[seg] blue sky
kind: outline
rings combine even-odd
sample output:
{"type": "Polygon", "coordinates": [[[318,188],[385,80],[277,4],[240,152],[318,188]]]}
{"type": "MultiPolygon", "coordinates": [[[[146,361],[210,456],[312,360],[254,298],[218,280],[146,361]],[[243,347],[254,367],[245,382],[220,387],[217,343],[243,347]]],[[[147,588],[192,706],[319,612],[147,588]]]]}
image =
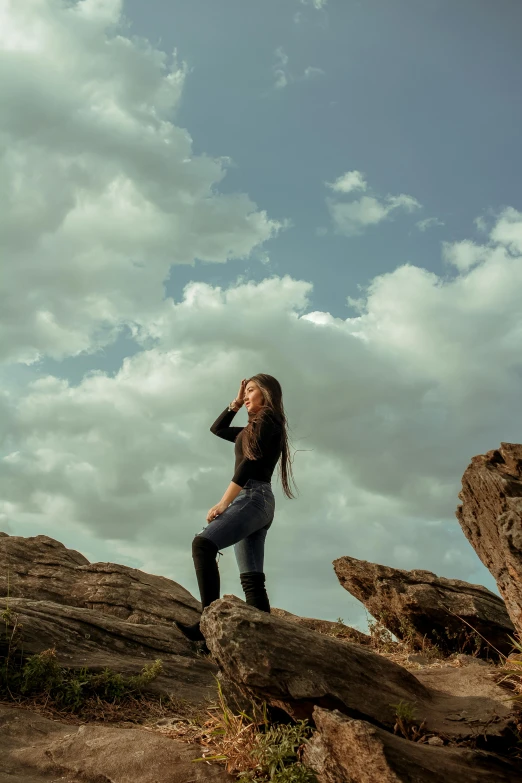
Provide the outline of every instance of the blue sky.
{"type": "MultiPolygon", "coordinates": [[[[4,260],[1,420],[4,434],[0,527],[13,535],[50,534],[94,560],[125,563],[173,578],[198,595],[189,544],[231,479],[234,455],[207,430],[247,376],[267,371],[281,380],[295,450],[294,474],[301,495],[289,502],[274,473],[277,518],[267,539],[266,582],[273,605],[296,613],[364,625],[364,611],[338,584],[330,561],[345,554],[406,569],[421,568],[497,588],[462,534],[454,515],[462,473],[474,455],[520,439],[522,245],[520,55],[521,6],[515,2],[377,2],[241,0],[31,2],[9,9],[1,38],[5,75],[1,114],[4,260]]],[[[232,551],[220,559],[223,592],[241,593],[232,551]]]]}

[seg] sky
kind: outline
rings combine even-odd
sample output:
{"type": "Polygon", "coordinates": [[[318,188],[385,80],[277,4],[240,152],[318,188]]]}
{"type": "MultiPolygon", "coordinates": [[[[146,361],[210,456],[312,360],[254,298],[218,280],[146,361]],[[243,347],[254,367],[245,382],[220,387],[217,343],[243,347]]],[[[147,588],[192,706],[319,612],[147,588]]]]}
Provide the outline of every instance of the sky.
{"type": "MultiPolygon", "coordinates": [[[[48,535],[95,562],[115,562],[172,578],[199,597],[191,553],[192,538],[206,526],[207,511],[221,499],[234,473],[233,445],[210,434],[210,426],[238,391],[240,381],[262,371],[280,380],[288,423],[295,499],[284,496],[277,467],[272,479],[277,510],[266,541],[264,570],[271,605],[303,616],[337,620],[366,629],[366,611],[338,582],[331,561],[345,555],[403,569],[422,569],[498,589],[466,539],[455,516],[463,474],[473,456],[522,439],[522,207],[520,3],[515,0],[364,0],[147,0],[0,0],[0,231],[2,271],[0,282],[0,529],[14,536],[48,535]]],[[[219,557],[221,592],[243,596],[232,546],[219,557]]],[[[247,424],[244,408],[233,423],[247,424]]]]}

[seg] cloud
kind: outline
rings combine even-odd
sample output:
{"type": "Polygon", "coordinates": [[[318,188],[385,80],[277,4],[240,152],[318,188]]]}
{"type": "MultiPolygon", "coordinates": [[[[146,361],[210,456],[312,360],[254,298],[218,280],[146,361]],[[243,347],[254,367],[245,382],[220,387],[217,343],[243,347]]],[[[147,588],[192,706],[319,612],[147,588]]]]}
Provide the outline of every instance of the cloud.
{"type": "MultiPolygon", "coordinates": [[[[368,226],[376,225],[389,218],[397,210],[412,212],[417,209],[421,208],[421,204],[412,196],[405,194],[389,195],[383,198],[368,195],[349,202],[336,200],[328,196],[326,201],[336,232],[348,236],[360,235],[368,226]]],[[[325,181],[325,185],[336,193],[346,195],[358,190],[365,191],[369,188],[363,173],[356,169],[345,173],[337,178],[333,183],[325,181]]]]}
{"type": "Polygon", "coordinates": [[[436,217],[432,217],[419,221],[415,224],[419,231],[424,232],[429,228],[446,225],[436,217]]]}
{"type": "Polygon", "coordinates": [[[325,71],[317,67],[309,66],[305,68],[303,76],[305,80],[306,79],[316,78],[320,76],[325,75],[325,71]]]}
{"type": "Polygon", "coordinates": [[[283,229],[286,221],[272,219],[244,194],[218,192],[231,160],[193,154],[191,135],[173,123],[189,70],[186,64],[152,47],[146,40],[128,37],[122,25],[121,2],[27,0],[9,5],[0,30],[1,61],[0,124],[4,152],[0,160],[0,191],[4,207],[0,213],[0,231],[4,245],[4,264],[0,292],[3,327],[0,338],[0,361],[34,362],[44,356],[61,357],[96,350],[114,340],[123,323],[131,323],[138,331],[164,298],[164,282],[172,265],[193,264],[195,259],[222,264],[232,258],[248,258],[250,252],[283,229]]]}
{"type": "Polygon", "coordinates": [[[306,5],[313,6],[316,10],[320,10],[326,7],[328,0],[300,0],[301,4],[306,5]]]}
{"type": "Polygon", "coordinates": [[[327,199],[327,203],[337,232],[346,236],[355,236],[363,233],[366,228],[372,225],[376,225],[389,218],[397,210],[403,210],[407,212],[411,212],[422,207],[415,198],[404,194],[397,196],[388,196],[382,200],[369,196],[364,196],[360,199],[350,202],[337,202],[332,199],[327,199]]]}
{"type": "Polygon", "coordinates": [[[521,213],[511,207],[507,207],[502,211],[496,224],[491,231],[491,239],[493,243],[498,243],[506,246],[512,254],[517,255],[522,254],[522,228],[521,213]]]}
{"type": "Polygon", "coordinates": [[[461,271],[465,271],[484,260],[490,253],[490,249],[482,245],[478,245],[470,240],[464,240],[457,242],[442,242],[443,259],[448,263],[451,264],[461,271]]]}
{"type": "MultiPolygon", "coordinates": [[[[449,264],[453,265],[460,271],[466,271],[487,259],[495,257],[499,252],[503,255],[507,251],[516,258],[522,256],[522,213],[511,207],[507,207],[498,212],[495,225],[490,229],[489,242],[485,244],[478,244],[470,240],[464,240],[456,242],[442,242],[443,259],[449,264]]],[[[478,218],[474,222],[481,231],[486,231],[486,223],[478,218]]]]}
{"type": "Polygon", "coordinates": [[[334,183],[325,183],[326,185],[336,192],[344,193],[345,194],[353,191],[354,190],[361,190],[365,191],[367,188],[367,184],[362,173],[359,171],[353,170],[355,171],[349,171],[337,178],[334,183]]]}
{"type": "Polygon", "coordinates": [[[288,56],[284,51],[282,47],[278,47],[275,52],[276,62],[273,69],[275,80],[274,87],[277,89],[281,89],[287,86],[288,82],[288,77],[286,73],[286,67],[288,63],[288,56]]]}
{"type": "MultiPolygon", "coordinates": [[[[512,255],[522,228],[522,215],[511,209],[500,215],[481,254],[481,260],[450,281],[411,263],[374,278],[357,299],[347,296],[358,315],[343,319],[310,308],[311,282],[272,275],[258,283],[242,281],[223,288],[199,282],[188,283],[179,302],[167,299],[139,334],[143,347],[111,375],[95,370],[76,384],[50,374],[26,382],[25,387],[0,391],[3,455],[0,477],[0,526],[22,535],[42,530],[70,544],[86,541],[82,551],[105,549],[104,559],[129,561],[145,570],[170,576],[198,594],[189,553],[191,538],[205,526],[205,513],[221,496],[233,473],[233,449],[209,433],[209,426],[226,405],[243,377],[264,370],[281,381],[289,420],[294,474],[301,494],[291,503],[282,496],[277,471],[273,477],[277,524],[267,542],[267,574],[272,603],[309,616],[364,618],[359,608],[342,592],[331,570],[331,561],[343,553],[403,568],[426,568],[441,574],[492,584],[454,518],[461,476],[473,455],[522,437],[517,415],[521,391],[520,356],[522,254],[512,255]],[[306,542],[290,570],[282,568],[298,542],[306,542]]],[[[237,571],[232,548],[219,560],[224,592],[237,591],[237,571]]],[[[242,410],[236,423],[247,423],[242,410]]]]}
{"type": "Polygon", "coordinates": [[[273,67],[274,84],[274,88],[278,90],[283,89],[293,82],[313,79],[325,74],[321,68],[309,66],[305,68],[301,77],[296,77],[291,74],[288,68],[289,57],[281,46],[274,51],[276,61],[273,67]]]}

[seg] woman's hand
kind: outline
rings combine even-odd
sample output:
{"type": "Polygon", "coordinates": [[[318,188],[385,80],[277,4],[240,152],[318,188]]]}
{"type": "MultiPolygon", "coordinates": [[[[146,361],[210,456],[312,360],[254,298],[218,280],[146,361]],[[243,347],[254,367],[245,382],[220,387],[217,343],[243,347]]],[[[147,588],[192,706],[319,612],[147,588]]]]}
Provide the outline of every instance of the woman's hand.
{"type": "Polygon", "coordinates": [[[240,385],[238,394],[236,398],[238,404],[242,405],[244,401],[245,390],[246,388],[247,383],[247,379],[243,379],[240,385]]]}
{"type": "Polygon", "coordinates": [[[223,513],[228,506],[229,505],[225,503],[221,502],[214,506],[210,509],[207,515],[207,521],[208,523],[212,522],[214,518],[223,513]]]}

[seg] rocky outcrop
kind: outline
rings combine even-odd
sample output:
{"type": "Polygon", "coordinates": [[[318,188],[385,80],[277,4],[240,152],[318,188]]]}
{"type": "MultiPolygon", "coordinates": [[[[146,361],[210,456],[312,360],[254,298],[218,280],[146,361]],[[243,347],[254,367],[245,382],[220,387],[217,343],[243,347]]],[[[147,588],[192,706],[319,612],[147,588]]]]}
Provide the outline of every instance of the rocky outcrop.
{"type": "MultiPolygon", "coordinates": [[[[0,615],[8,605],[17,618],[17,625],[22,628],[23,650],[25,655],[32,655],[54,647],[58,662],[61,666],[76,670],[86,667],[94,671],[101,671],[107,667],[126,676],[139,674],[144,666],[159,658],[163,665],[163,674],[148,684],[146,690],[154,693],[190,699],[194,703],[206,703],[215,693],[215,682],[212,675],[216,667],[212,662],[195,656],[192,645],[176,627],[163,624],[153,624],[147,625],[127,622],[89,609],[67,606],[47,601],[36,601],[20,598],[0,599],[0,615]]],[[[0,657],[3,651],[0,641],[0,657]]]]}
{"type": "Polygon", "coordinates": [[[396,720],[396,705],[401,702],[412,705],[420,722],[425,721],[427,730],[454,740],[461,740],[481,732],[490,738],[502,736],[516,720],[514,708],[504,690],[482,677],[483,686],[475,676],[470,687],[465,666],[462,670],[451,667],[450,682],[445,688],[441,675],[435,685],[423,683],[419,676],[365,647],[354,643],[339,641],[259,611],[233,596],[224,596],[203,611],[201,627],[214,658],[223,672],[233,679],[246,696],[267,701],[274,706],[282,709],[296,720],[312,718],[314,705],[369,721],[388,731],[392,730],[396,720]]]}
{"type": "Polygon", "coordinates": [[[271,608],[271,613],[273,616],[288,620],[306,628],[328,635],[335,635],[336,638],[354,642],[364,645],[371,645],[371,637],[355,628],[336,622],[307,617],[302,617],[279,608],[271,608]]]}
{"type": "Polygon", "coordinates": [[[91,563],[82,555],[48,536],[22,537],[0,533],[0,595],[51,601],[61,604],[86,608],[133,623],[173,623],[174,618],[186,623],[197,622],[202,605],[182,586],[166,577],[149,574],[138,569],[110,563],[91,563]]]}
{"type": "Polygon", "coordinates": [[[522,634],[522,445],[502,442],[500,449],[492,450],[483,455],[473,457],[462,478],[462,488],[459,494],[462,504],[457,507],[456,515],[463,531],[483,563],[489,570],[495,579],[511,619],[518,631],[522,634]]]}
{"type": "Polygon", "coordinates": [[[354,719],[336,710],[331,711],[315,706],[313,712],[313,719],[317,730],[303,752],[303,763],[315,771],[319,783],[339,783],[345,781],[351,783],[456,783],[461,780],[470,783],[522,783],[522,774],[513,763],[493,754],[461,748],[434,747],[397,736],[365,721],[354,719]]]}
{"type": "MultiPolygon", "coordinates": [[[[10,594],[0,598],[0,615],[7,606],[6,627],[16,621],[26,656],[54,647],[59,664],[72,669],[111,669],[127,675],[140,673],[144,665],[162,659],[163,672],[144,689],[203,706],[217,700],[215,677],[248,715],[252,701],[268,703],[268,718],[287,722],[308,718],[315,733],[304,749],[304,761],[315,771],[319,783],[443,783],[466,779],[467,783],[522,783],[510,762],[497,754],[511,752],[521,718],[511,692],[498,686],[489,675],[493,668],[486,662],[462,655],[448,662],[410,671],[371,649],[371,638],[339,623],[299,617],[278,608],[263,613],[233,595],[226,595],[204,610],[200,624],[212,654],[209,659],[195,656],[196,649],[171,622],[171,616],[187,621],[199,617],[198,602],[176,582],[111,563],[90,564],[80,554],[44,536],[28,538],[0,536],[0,590],[10,594]],[[395,736],[401,713],[411,717],[413,735],[395,736]]],[[[218,763],[191,763],[202,754],[202,745],[188,745],[141,728],[118,728],[99,725],[44,724],[45,717],[10,706],[0,708],[0,757],[8,779],[21,783],[61,779],[88,783],[148,781],[232,780],[218,763]]],[[[409,597],[409,606],[428,606],[426,595],[432,590],[431,605],[438,599],[450,614],[447,595],[464,591],[468,616],[480,606],[483,617],[499,598],[483,588],[454,580],[441,580],[429,572],[398,572],[393,568],[389,583],[404,573],[422,575],[409,597]]],[[[7,637],[0,634],[0,658],[7,648],[7,637]]],[[[491,622],[498,633],[498,612],[491,622]]]]}
{"type": "Polygon", "coordinates": [[[446,654],[456,651],[475,652],[483,656],[496,657],[495,649],[507,656],[513,647],[508,637],[515,631],[502,599],[483,586],[471,584],[461,580],[444,578],[425,570],[401,570],[346,556],[333,560],[333,567],[342,587],[363,603],[369,612],[400,639],[406,639],[414,648],[423,649],[426,639],[446,654]],[[473,634],[471,626],[480,634],[473,634]]]}
{"type": "Polygon", "coordinates": [[[237,779],[218,765],[192,761],[201,756],[201,745],[194,743],[187,743],[140,728],[121,728],[98,725],[72,725],[49,719],[30,711],[0,704],[0,781],[15,783],[41,783],[55,781],[93,783],[187,783],[191,780],[195,783],[231,783],[237,779]]]}

